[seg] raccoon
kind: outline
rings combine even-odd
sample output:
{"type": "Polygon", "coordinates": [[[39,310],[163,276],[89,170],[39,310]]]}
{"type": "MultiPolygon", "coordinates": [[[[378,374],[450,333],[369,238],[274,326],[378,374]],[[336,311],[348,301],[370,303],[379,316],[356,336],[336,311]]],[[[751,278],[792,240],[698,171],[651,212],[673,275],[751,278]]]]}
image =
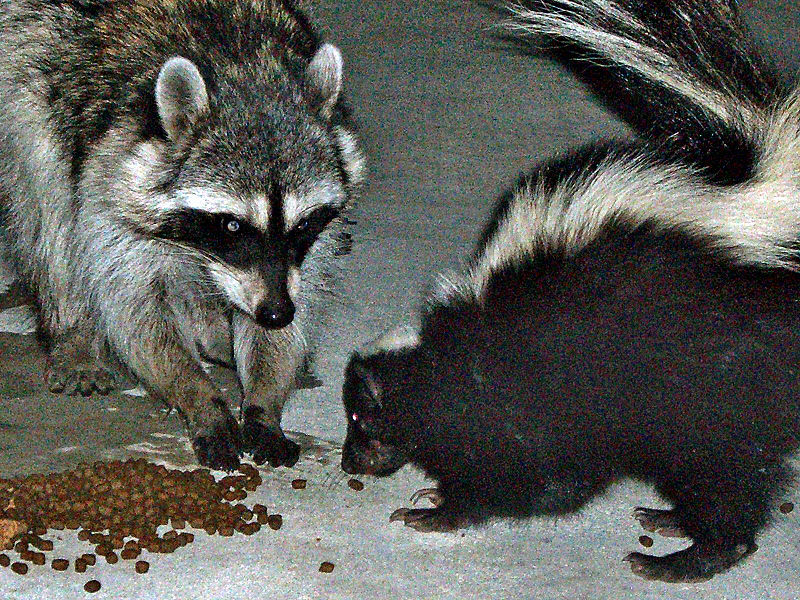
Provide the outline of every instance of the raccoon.
{"type": "Polygon", "coordinates": [[[350,113],[342,98],[343,61],[339,49],[321,40],[293,0],[11,0],[0,6],[0,214],[9,259],[37,300],[41,338],[48,353],[47,385],[51,391],[77,394],[107,393],[114,384],[111,366],[122,365],[151,395],[181,410],[199,463],[212,468],[234,469],[242,453],[252,453],[255,462],[289,466],[298,459],[299,447],[285,437],[280,426],[281,409],[309,352],[337,255],[345,240],[346,212],[356,195],[363,168],[350,113]],[[201,367],[207,361],[234,368],[242,387],[242,426],[231,413],[227,399],[201,367]]]}
{"type": "Polygon", "coordinates": [[[800,234],[800,127],[800,92],[780,82],[750,49],[731,3],[720,0],[533,0],[514,6],[505,30],[522,43],[547,48],[586,78],[636,131],[637,140],[602,142],[542,163],[500,199],[465,271],[443,275],[421,310],[419,326],[389,333],[351,357],[345,372],[343,398],[348,423],[341,468],[346,472],[389,475],[408,462],[420,468],[439,485],[417,492],[411,500],[430,499],[434,508],[400,508],[389,517],[421,532],[447,531],[499,517],[519,518],[574,513],[617,480],[628,477],[652,483],[673,509],[636,508],[633,516],[649,531],[692,539],[689,547],[661,557],[634,552],[625,557],[636,576],[671,582],[698,582],[726,570],[756,550],[756,538],[795,476],[787,459],[800,447],[800,334],[798,241],[800,234]]]}

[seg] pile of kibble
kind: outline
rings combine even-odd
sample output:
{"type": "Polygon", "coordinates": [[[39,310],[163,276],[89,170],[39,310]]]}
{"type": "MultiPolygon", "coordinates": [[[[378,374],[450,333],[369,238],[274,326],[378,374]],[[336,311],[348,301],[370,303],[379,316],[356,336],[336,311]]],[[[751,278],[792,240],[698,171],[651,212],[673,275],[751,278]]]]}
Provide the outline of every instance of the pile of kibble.
{"type": "MultiPolygon", "coordinates": [[[[14,561],[5,553],[0,553],[0,567],[10,567],[18,574],[27,574],[29,564],[40,566],[47,564],[46,552],[54,551],[53,541],[45,538],[50,530],[78,530],[78,538],[94,545],[94,552],[71,558],[55,557],[50,562],[52,569],[64,571],[70,568],[82,573],[95,564],[99,557],[112,565],[121,560],[137,561],[134,568],[139,573],[146,573],[150,565],[140,557],[143,550],[153,553],[170,553],[194,541],[194,535],[184,530],[188,526],[212,535],[231,536],[236,532],[246,535],[253,535],[265,524],[276,530],[281,527],[282,517],[278,514],[269,514],[265,506],[256,504],[250,508],[239,502],[262,483],[258,469],[248,464],[241,464],[238,474],[226,476],[217,481],[207,469],[175,470],[138,459],[126,461],[99,462],[61,473],[0,480],[0,521],[24,524],[24,529],[8,541],[3,549],[16,551],[20,560],[14,561]]],[[[100,589],[100,583],[91,579],[84,588],[91,593],[100,589]]]]}

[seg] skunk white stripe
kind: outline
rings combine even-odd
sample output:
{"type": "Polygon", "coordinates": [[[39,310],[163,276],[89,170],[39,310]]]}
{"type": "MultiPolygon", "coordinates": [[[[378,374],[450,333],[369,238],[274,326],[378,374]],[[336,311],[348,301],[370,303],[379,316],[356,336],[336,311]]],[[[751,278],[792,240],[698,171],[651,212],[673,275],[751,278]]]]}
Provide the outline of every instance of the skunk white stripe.
{"type": "MultiPolygon", "coordinates": [[[[763,172],[744,185],[724,187],[707,184],[689,169],[680,165],[665,166],[648,164],[646,158],[611,158],[594,170],[566,178],[554,190],[546,191],[530,179],[516,191],[508,210],[482,254],[463,276],[449,275],[440,279],[433,300],[442,302],[457,296],[479,299],[493,273],[514,264],[520,264],[535,254],[557,249],[573,254],[595,239],[605,226],[616,219],[634,224],[652,223],[710,237],[735,260],[742,263],[796,269],[796,254],[789,246],[800,234],[800,192],[792,172],[783,171],[772,161],[765,162],[763,172]]],[[[785,144],[776,146],[772,154],[778,159],[798,143],[797,139],[786,140],[776,135],[785,144]]]]}
{"type": "Polygon", "coordinates": [[[614,32],[615,28],[622,31],[633,29],[645,39],[653,37],[651,31],[628,12],[608,0],[551,0],[543,10],[530,9],[518,4],[509,5],[508,10],[514,15],[503,24],[509,31],[531,35],[535,38],[565,39],[591,49],[612,62],[638,72],[642,77],[655,82],[684,96],[694,104],[717,116],[728,123],[741,125],[763,123],[763,117],[755,106],[748,105],[735,94],[724,89],[719,90],[709,87],[694,79],[690,79],[678,63],[670,56],[656,49],[659,44],[655,39],[651,47],[614,32]],[[610,21],[608,25],[603,25],[603,19],[610,21]]]}

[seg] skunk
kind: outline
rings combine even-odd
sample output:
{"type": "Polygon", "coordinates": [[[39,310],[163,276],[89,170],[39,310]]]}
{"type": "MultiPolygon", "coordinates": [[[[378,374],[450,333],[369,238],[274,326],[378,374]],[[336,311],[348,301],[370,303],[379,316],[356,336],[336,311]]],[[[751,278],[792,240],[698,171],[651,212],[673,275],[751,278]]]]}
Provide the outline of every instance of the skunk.
{"type": "Polygon", "coordinates": [[[673,582],[705,581],[757,550],[756,537],[794,476],[786,458],[800,446],[800,249],[800,92],[780,81],[748,44],[732,3],[721,0],[532,0],[512,7],[506,27],[518,41],[549,49],[577,72],[637,131],[636,141],[599,143],[541,164],[500,199],[465,271],[443,276],[422,307],[419,327],[387,333],[369,348],[354,353],[346,369],[342,395],[348,421],[341,468],[348,473],[390,474],[408,462],[422,469],[439,487],[417,492],[412,499],[429,498],[434,508],[397,509],[390,518],[420,531],[446,531],[500,517],[571,514],[624,476],[651,482],[673,510],[635,509],[634,516],[648,531],[691,538],[691,546],[665,556],[627,555],[633,572],[644,578],[673,582]]]}

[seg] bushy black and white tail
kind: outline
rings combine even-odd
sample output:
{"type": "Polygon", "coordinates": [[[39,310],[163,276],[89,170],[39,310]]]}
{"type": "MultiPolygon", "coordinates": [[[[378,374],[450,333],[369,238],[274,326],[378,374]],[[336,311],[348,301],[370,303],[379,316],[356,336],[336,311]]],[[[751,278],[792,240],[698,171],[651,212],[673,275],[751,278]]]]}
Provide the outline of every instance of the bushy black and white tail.
{"type": "Polygon", "coordinates": [[[761,151],[761,136],[772,109],[785,95],[786,89],[749,45],[732,0],[524,0],[507,6],[511,14],[505,25],[508,31],[526,43],[548,48],[589,83],[607,104],[646,138],[661,143],[665,150],[698,167],[713,181],[719,183],[737,183],[750,178],[761,151]]]}

